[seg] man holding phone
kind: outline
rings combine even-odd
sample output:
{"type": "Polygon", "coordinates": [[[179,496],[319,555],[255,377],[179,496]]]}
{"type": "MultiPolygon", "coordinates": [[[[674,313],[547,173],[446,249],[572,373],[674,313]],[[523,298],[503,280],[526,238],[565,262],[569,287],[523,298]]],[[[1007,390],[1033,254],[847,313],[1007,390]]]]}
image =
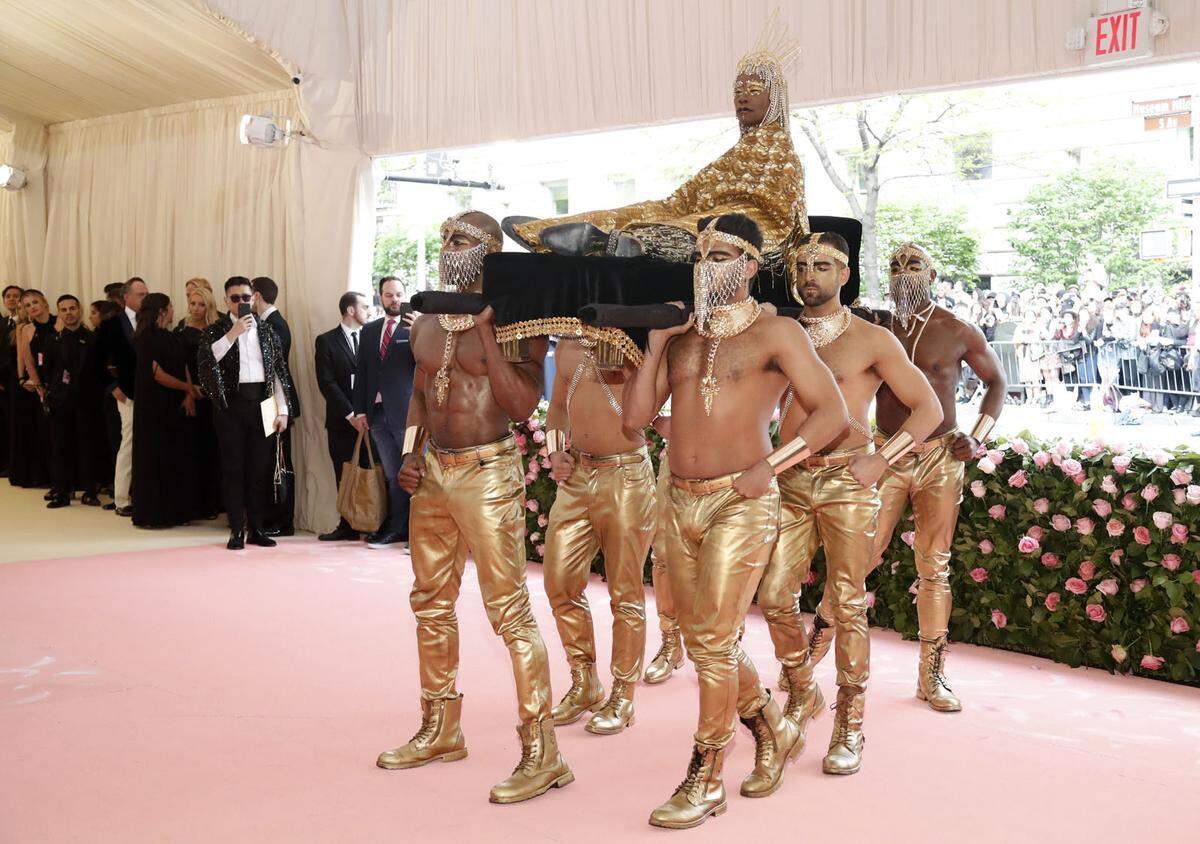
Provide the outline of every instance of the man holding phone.
{"type": "Polygon", "coordinates": [[[278,334],[269,323],[261,322],[252,312],[253,293],[249,279],[235,275],[224,284],[228,312],[209,328],[199,348],[200,385],[215,405],[214,421],[221,454],[223,496],[232,534],[227,545],[230,550],[244,549],[245,542],[265,547],[275,546],[275,541],[263,533],[263,519],[268,503],[267,478],[276,434],[285,429],[296,408],[296,397],[278,334]],[[264,430],[262,405],[268,399],[274,399],[274,418],[269,436],[264,430]]]}

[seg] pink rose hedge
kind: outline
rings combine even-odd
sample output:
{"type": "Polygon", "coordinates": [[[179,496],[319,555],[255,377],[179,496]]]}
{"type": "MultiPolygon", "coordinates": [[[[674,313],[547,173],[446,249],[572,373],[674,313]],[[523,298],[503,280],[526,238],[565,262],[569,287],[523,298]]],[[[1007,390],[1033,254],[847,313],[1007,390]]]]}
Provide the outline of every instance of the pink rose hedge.
{"type": "MultiPolygon", "coordinates": [[[[1200,486],[1193,484],[1200,455],[1183,449],[1155,454],[1097,443],[1044,442],[1025,432],[1015,446],[1001,440],[968,464],[950,568],[954,602],[950,625],[951,640],[999,647],[1050,658],[1074,666],[1083,665],[1200,685],[1200,486]]],[[[899,522],[883,563],[869,577],[867,587],[874,599],[869,611],[870,622],[916,638],[915,573],[910,514],[899,522]]],[[[526,464],[527,499],[538,504],[526,511],[526,550],[529,560],[541,563],[546,523],[557,487],[544,464],[545,448],[533,435],[544,427],[544,406],[530,422],[516,428],[526,464]]],[[[812,612],[823,588],[824,565],[820,552],[800,598],[804,611],[812,612]]],[[[655,471],[662,442],[652,430],[647,431],[655,471]]],[[[592,568],[603,571],[599,556],[592,568]]]]}

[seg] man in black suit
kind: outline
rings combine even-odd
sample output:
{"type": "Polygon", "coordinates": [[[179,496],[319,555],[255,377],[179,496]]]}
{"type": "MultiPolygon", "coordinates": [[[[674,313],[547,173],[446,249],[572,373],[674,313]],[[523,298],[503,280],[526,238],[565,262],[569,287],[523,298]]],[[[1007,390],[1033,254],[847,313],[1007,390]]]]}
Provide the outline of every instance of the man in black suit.
{"type": "MultiPolygon", "coordinates": [[[[251,283],[254,296],[253,307],[260,320],[272,326],[280,340],[283,359],[290,364],[290,354],[292,343],[290,327],[275,305],[279,291],[277,283],[267,277],[255,277],[251,283]]],[[[282,501],[274,502],[267,511],[265,532],[271,536],[294,536],[295,482],[287,485],[287,493],[282,501]]],[[[300,403],[296,395],[294,415],[291,419],[291,424],[280,433],[284,465],[289,472],[293,472],[291,427],[300,416],[300,403]]],[[[270,473],[273,477],[274,465],[272,461],[270,473]]]]}
{"type": "MultiPolygon", "coordinates": [[[[353,395],[358,353],[362,330],[369,317],[370,302],[358,292],[347,292],[339,299],[340,325],[318,336],[315,342],[315,365],[317,382],[326,403],[325,426],[327,433],[329,451],[339,486],[344,462],[351,459],[358,434],[354,426],[353,395]]],[[[359,540],[360,534],[342,517],[335,529],[318,537],[322,541],[359,540]]]]}
{"type": "Polygon", "coordinates": [[[353,397],[354,425],[357,430],[370,430],[387,478],[389,494],[389,517],[384,526],[367,538],[368,546],[378,548],[408,540],[409,494],[402,489],[398,479],[407,420],[409,400],[412,394],[415,363],[409,344],[409,328],[412,314],[401,316],[406,293],[398,278],[388,276],[379,281],[379,293],[385,316],[365,325],[358,353],[356,382],[353,397]]]}
{"type": "Polygon", "coordinates": [[[47,506],[52,509],[69,506],[75,489],[83,491],[81,503],[99,507],[94,427],[99,416],[100,391],[92,358],[95,350],[95,338],[83,323],[80,301],[72,294],[64,294],[57,299],[57,316],[62,328],[50,344],[46,388],[46,403],[50,411],[52,489],[55,493],[47,506]]]}
{"type": "Polygon", "coordinates": [[[17,380],[14,369],[15,359],[8,354],[9,343],[15,341],[12,335],[15,330],[17,310],[24,290],[16,285],[7,285],[3,291],[3,309],[0,313],[0,475],[7,474],[9,455],[9,411],[10,397],[8,391],[10,383],[15,384],[17,380]]]}
{"type": "Polygon", "coordinates": [[[132,277],[122,287],[123,312],[102,323],[98,332],[96,364],[105,387],[105,395],[110,396],[116,401],[121,423],[121,440],[116,460],[113,507],[118,515],[132,517],[130,490],[132,474],[134,396],[137,362],[133,341],[137,312],[148,291],[145,283],[140,277],[132,277]]]}
{"type": "Polygon", "coordinates": [[[295,394],[279,337],[270,323],[258,320],[250,307],[253,297],[250,280],[236,275],[227,280],[224,287],[229,311],[208,328],[198,350],[198,365],[201,387],[214,404],[214,422],[221,454],[223,498],[232,533],[226,547],[233,551],[243,549],[246,543],[271,548],[277,543],[263,532],[264,518],[268,508],[270,468],[277,433],[285,429],[294,413],[295,394]],[[275,401],[271,436],[265,436],[261,405],[269,398],[275,401]],[[238,318],[239,306],[245,306],[245,315],[238,318]]]}

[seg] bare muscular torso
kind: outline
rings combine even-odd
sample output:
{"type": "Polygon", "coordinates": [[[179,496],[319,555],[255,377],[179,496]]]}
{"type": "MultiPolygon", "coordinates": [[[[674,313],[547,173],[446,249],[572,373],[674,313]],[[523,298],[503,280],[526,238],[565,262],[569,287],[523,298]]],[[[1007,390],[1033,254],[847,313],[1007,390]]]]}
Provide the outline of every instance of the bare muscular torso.
{"type": "Polygon", "coordinates": [[[769,425],[775,408],[788,381],[775,359],[774,347],[779,341],[778,326],[785,319],[763,313],[754,324],[740,334],[721,341],[714,368],[719,390],[712,402],[711,415],[706,415],[699,387],[706,370],[708,342],[694,329],[673,339],[666,351],[667,376],[670,387],[672,412],[671,435],[671,470],[677,476],[691,478],[709,478],[746,470],[771,452],[769,425]]]}
{"type": "MultiPolygon", "coordinates": [[[[612,455],[633,451],[645,443],[639,431],[632,436],[622,428],[622,419],[613,408],[605,388],[596,378],[596,370],[586,365],[579,377],[567,408],[572,446],[590,455],[612,455]]],[[[564,338],[558,342],[555,353],[556,367],[567,383],[559,381],[554,389],[567,389],[577,368],[584,362],[584,348],[575,340],[564,338]]],[[[619,406],[625,375],[622,371],[599,370],[619,406]]]]}
{"type": "MultiPolygon", "coordinates": [[[[906,331],[893,319],[891,329],[915,364],[923,373],[937,396],[943,410],[943,421],[930,436],[938,436],[956,427],[956,392],[964,359],[967,354],[970,327],[941,306],[935,306],[926,325],[913,321],[911,333],[906,331]]],[[[878,393],[876,415],[878,427],[885,433],[894,433],[902,427],[910,411],[884,383],[878,393]]]]}

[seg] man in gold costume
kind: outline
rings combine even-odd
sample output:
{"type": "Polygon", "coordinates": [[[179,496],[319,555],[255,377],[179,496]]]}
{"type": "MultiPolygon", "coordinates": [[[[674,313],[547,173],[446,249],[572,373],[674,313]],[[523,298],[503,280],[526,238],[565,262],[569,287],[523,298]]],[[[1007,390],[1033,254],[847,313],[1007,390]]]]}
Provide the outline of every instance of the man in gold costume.
{"type": "MultiPolygon", "coordinates": [[[[915,441],[923,440],[942,419],[938,400],[920,370],[913,366],[893,334],[852,314],[839,295],[850,278],[849,245],[839,233],[814,233],[788,252],[793,297],[805,305],[800,319],[821,359],[834,373],[849,413],[850,426],[826,447],[778,476],[782,510],[779,538],[759,591],[759,605],[766,619],[782,668],[781,687],[790,691],[785,713],[805,735],[808,722],[825,704],[812,673],[805,625],[797,600],[818,546],[824,546],[829,600],[836,632],[837,694],[835,722],[823,768],[826,774],[854,774],[860,769],[863,745],[862,724],[870,651],[865,581],[874,560],[875,523],[880,500],[874,486],[889,466],[899,461],[915,441]],[[870,406],[882,383],[911,411],[898,432],[876,451],[867,425],[870,406]]],[[[795,436],[806,414],[794,406],[790,391],[781,414],[780,440],[795,436]]]]}
{"type": "Polygon", "coordinates": [[[825,445],[847,425],[846,408],[832,376],[797,323],[768,313],[749,295],[749,283],[758,271],[762,236],[753,220],[739,213],[700,221],[699,255],[695,270],[695,318],[676,328],[652,331],[644,362],[625,387],[625,423],[635,429],[648,425],[669,396],[672,402],[670,517],[667,526],[668,572],[687,651],[696,668],[700,693],[699,722],[687,775],[669,799],[651,813],[650,824],[668,828],[690,828],[727,809],[721,773],[725,748],[733,736],[735,715],[752,731],[757,747],[755,768],[740,786],[744,797],[766,797],[779,789],[786,764],[799,748],[799,733],[760,684],[756,670],[739,645],[738,634],[772,551],[780,519],[777,474],[825,445]],[[775,406],[790,382],[807,415],[794,438],[773,450],[768,430],[775,406]]]}
{"type": "Polygon", "coordinates": [[[666,199],[646,201],[624,207],[554,218],[507,217],[503,230],[528,249],[571,255],[648,255],[680,262],[690,262],[694,251],[699,219],[714,215],[742,212],[757,222],[763,235],[762,256],[769,266],[779,261],[784,243],[794,230],[806,231],[807,223],[802,165],[794,149],[789,127],[789,106],[785,71],[799,51],[773,17],[754,50],[739,61],[732,99],[741,134],[733,147],[689,179],[666,199]]]}
{"type": "MultiPolygon", "coordinates": [[[[407,744],[379,755],[377,765],[390,770],[464,758],[468,754],[460,723],[462,696],[456,691],[459,645],[455,607],[468,550],[472,554],[489,622],[510,651],[518,700],[521,760],[511,776],[491,789],[493,803],[517,803],[573,782],[573,775],[559,753],[551,715],[552,699],[547,653],[532,611],[527,587],[524,547],[524,480],[520,455],[509,422],[527,420],[541,396],[545,338],[528,340],[529,359],[515,364],[506,359],[497,340],[490,306],[477,316],[420,315],[409,336],[416,367],[399,481],[412,496],[409,531],[414,580],[410,601],[416,617],[422,712],[421,728],[407,744]]],[[[495,219],[477,211],[453,216],[443,224],[439,276],[442,289],[477,292],[481,287],[484,255],[501,249],[501,233],[495,219]]]]}
{"type": "MultiPolygon", "coordinates": [[[[961,703],[948,684],[944,674],[952,596],[949,581],[949,561],[961,498],[965,461],[973,458],[1000,415],[1007,386],[998,360],[979,329],[960,320],[933,302],[930,291],[937,274],[928,251],[908,242],[897,248],[890,259],[889,284],[893,308],[890,327],[911,361],[923,373],[941,404],[943,419],[928,438],[922,440],[888,468],[879,485],[880,506],[872,567],[878,566],[909,501],[915,522],[914,548],[918,580],[917,602],[920,648],[916,696],[938,712],[960,711],[961,703]],[[969,365],[987,387],[977,420],[969,435],[957,429],[955,394],[963,362],[969,365]]],[[[902,397],[884,383],[877,398],[877,442],[888,440],[905,425],[908,410],[902,397]]],[[[811,636],[809,663],[814,666],[829,649],[833,598],[828,581],[811,636]]]]}
{"type": "Polygon", "coordinates": [[[655,479],[642,431],[623,427],[622,408],[611,384],[622,383],[632,367],[627,363],[624,371],[600,368],[594,353],[596,342],[586,337],[563,337],[555,348],[556,374],[547,419],[546,448],[558,488],[547,526],[544,565],[545,587],[570,664],[572,685],[552,712],[555,725],[573,724],[588,710],[596,711],[585,727],[591,733],[605,735],[620,733],[634,721],[634,690],[641,674],[646,635],[643,568],[655,525],[655,479]],[[592,560],[602,549],[613,617],[612,686],[607,702],[596,667],[596,649],[590,611],[584,592],[592,560]]]}
{"type": "Polygon", "coordinates": [[[653,425],[656,431],[663,439],[663,447],[659,455],[659,469],[656,487],[656,528],[651,550],[652,568],[652,583],[661,637],[660,648],[647,667],[644,677],[646,684],[658,684],[666,681],[674,671],[682,667],[685,656],[675,601],[670,586],[670,579],[667,573],[667,525],[670,515],[670,469],[668,449],[672,419],[666,408],[654,418],[653,425]]]}

